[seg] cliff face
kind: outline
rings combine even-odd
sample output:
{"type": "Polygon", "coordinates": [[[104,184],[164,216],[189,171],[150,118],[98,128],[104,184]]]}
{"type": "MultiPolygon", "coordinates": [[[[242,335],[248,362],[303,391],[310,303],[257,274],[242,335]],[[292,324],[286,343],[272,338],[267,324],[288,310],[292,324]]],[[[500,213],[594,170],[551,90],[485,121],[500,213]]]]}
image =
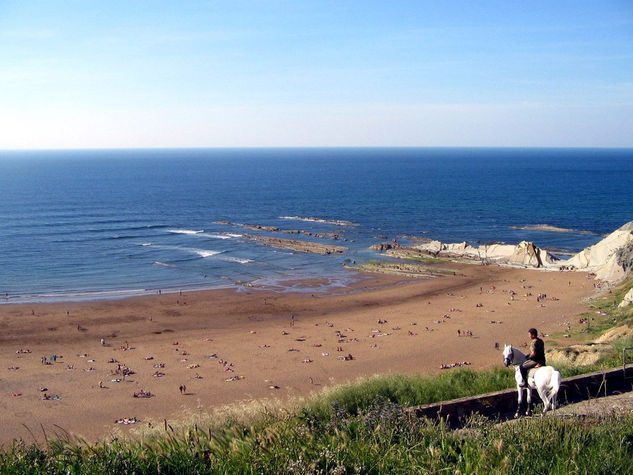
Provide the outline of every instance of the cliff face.
{"type": "Polygon", "coordinates": [[[630,273],[631,267],[631,255],[633,252],[633,220],[613,232],[596,244],[585,249],[574,256],[564,263],[566,266],[573,269],[595,272],[597,277],[602,280],[613,283],[621,281],[630,273]]]}

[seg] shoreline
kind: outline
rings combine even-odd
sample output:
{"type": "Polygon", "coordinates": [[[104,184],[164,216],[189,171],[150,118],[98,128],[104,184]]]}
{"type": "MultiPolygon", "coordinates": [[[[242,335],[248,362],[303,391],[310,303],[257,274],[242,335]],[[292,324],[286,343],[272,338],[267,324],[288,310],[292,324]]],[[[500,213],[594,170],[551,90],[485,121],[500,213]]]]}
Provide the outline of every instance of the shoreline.
{"type": "MultiPolygon", "coordinates": [[[[257,288],[223,289],[129,297],[124,299],[45,303],[8,303],[0,306],[0,375],[4,430],[0,442],[7,444],[14,438],[33,439],[28,430],[53,434],[57,427],[94,441],[124,428],[113,421],[123,418],[138,418],[135,428],[151,421],[174,420],[193,410],[206,410],[246,400],[295,397],[362,377],[392,373],[433,375],[443,371],[442,365],[466,361],[473,371],[502,365],[495,343],[522,344],[531,325],[546,334],[562,332],[568,323],[577,326],[577,315],[586,310],[584,300],[596,293],[592,281],[580,272],[556,272],[455,263],[458,273],[424,281],[389,275],[367,275],[346,286],[323,292],[297,291],[278,292],[257,288]],[[133,398],[140,390],[152,393],[150,398],[133,398]],[[549,298],[537,302],[539,292],[549,298]],[[133,370],[133,374],[122,374],[122,368],[133,370]],[[61,399],[43,399],[44,394],[61,399]]],[[[311,282],[288,281],[299,289],[311,282]]],[[[312,282],[327,286],[329,279],[312,282]]]]}
{"type": "Polygon", "coordinates": [[[133,298],[151,297],[157,295],[170,295],[182,293],[191,293],[221,291],[234,291],[239,292],[246,289],[263,290],[273,290],[277,292],[289,292],[296,291],[296,282],[326,282],[319,291],[328,291],[339,286],[348,286],[364,279],[362,272],[352,271],[343,267],[347,274],[340,273],[335,277],[300,277],[294,278],[290,276],[278,277],[262,276],[250,281],[231,281],[214,283],[207,286],[194,284],[188,286],[180,286],[140,289],[88,290],[82,290],[53,293],[25,295],[16,295],[6,294],[0,297],[0,310],[7,305],[63,304],[68,303],[97,302],[115,301],[133,298]],[[334,282],[344,282],[338,284],[334,282]]]}

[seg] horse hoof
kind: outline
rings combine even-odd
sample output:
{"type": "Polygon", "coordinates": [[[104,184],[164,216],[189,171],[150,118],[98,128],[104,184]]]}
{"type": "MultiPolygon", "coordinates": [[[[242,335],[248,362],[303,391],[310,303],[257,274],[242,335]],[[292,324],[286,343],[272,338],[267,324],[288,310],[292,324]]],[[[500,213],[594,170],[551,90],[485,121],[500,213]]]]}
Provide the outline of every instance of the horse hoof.
{"type": "Polygon", "coordinates": [[[532,411],[526,411],[525,415],[528,416],[532,416],[532,411]]]}
{"type": "Polygon", "coordinates": [[[516,419],[520,417],[520,413],[518,412],[517,411],[514,415],[515,420],[516,419]]]}

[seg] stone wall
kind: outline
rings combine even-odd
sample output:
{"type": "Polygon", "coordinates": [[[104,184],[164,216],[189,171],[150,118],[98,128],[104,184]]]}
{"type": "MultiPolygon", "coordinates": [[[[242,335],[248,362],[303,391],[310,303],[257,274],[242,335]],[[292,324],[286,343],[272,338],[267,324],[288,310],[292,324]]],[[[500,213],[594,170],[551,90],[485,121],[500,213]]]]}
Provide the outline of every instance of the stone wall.
{"type": "MultiPolygon", "coordinates": [[[[451,427],[459,427],[471,414],[478,413],[487,417],[501,420],[513,417],[517,404],[517,389],[513,389],[472,397],[459,399],[416,407],[412,409],[417,417],[425,417],[434,419],[443,418],[451,427]]],[[[622,368],[572,377],[563,380],[558,396],[558,404],[562,405],[633,390],[633,367],[628,366],[626,371],[622,368]]],[[[540,399],[536,390],[533,390],[533,403],[539,403],[540,399]]]]}

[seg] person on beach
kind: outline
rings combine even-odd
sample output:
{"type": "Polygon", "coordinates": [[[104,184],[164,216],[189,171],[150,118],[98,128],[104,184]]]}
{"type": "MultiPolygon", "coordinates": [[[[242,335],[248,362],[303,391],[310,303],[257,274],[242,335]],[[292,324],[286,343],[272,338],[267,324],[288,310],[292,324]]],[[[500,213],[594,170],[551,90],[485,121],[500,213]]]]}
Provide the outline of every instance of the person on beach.
{"type": "Polygon", "coordinates": [[[538,331],[534,328],[528,329],[528,334],[531,341],[530,346],[530,352],[527,356],[527,360],[521,364],[520,369],[521,375],[523,379],[519,386],[525,387],[527,383],[527,374],[530,369],[546,365],[545,364],[545,357],[544,342],[538,336],[538,331]]]}

